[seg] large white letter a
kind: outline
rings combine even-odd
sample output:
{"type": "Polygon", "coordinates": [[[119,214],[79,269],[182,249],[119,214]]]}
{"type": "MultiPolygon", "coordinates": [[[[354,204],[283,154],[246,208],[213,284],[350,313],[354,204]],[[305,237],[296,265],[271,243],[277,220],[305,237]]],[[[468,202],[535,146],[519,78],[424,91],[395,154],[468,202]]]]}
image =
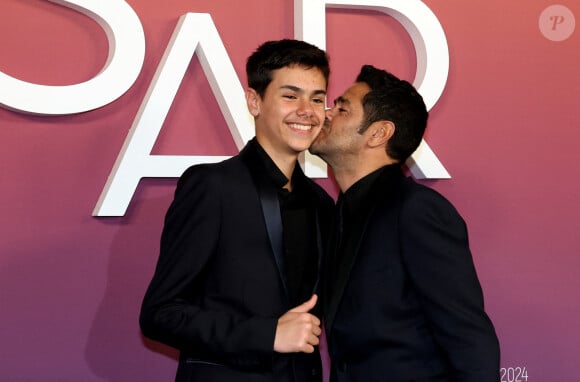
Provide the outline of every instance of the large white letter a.
{"type": "Polygon", "coordinates": [[[189,64],[196,50],[202,67],[238,148],[241,149],[254,135],[253,121],[247,109],[243,89],[210,15],[189,13],[181,17],[156,73],[97,204],[93,212],[93,216],[123,216],[142,177],[179,177],[187,167],[193,164],[215,162],[226,159],[226,156],[185,156],[151,155],[155,142],[189,64]]]}

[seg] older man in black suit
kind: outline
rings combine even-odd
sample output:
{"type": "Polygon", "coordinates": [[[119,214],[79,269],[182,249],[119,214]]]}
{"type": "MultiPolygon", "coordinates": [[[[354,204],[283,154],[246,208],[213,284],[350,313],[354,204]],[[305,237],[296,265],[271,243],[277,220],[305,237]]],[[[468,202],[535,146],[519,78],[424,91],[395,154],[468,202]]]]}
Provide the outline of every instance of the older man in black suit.
{"type": "Polygon", "coordinates": [[[167,213],[161,241],[161,251],[155,273],[143,300],[140,322],[143,333],[147,336],[179,349],[180,357],[176,381],[320,382],[322,374],[318,346],[321,330],[315,307],[317,298],[315,294],[323,239],[324,220],[331,216],[333,204],[329,196],[317,185],[303,174],[297,162],[298,155],[308,148],[319,132],[325,117],[325,98],[329,72],[328,59],[323,51],[302,41],[283,40],[263,43],[247,62],[248,88],[246,95],[249,111],[255,117],[256,136],[238,155],[221,163],[192,166],[179,179],[173,201],[167,213]]]}
{"type": "Polygon", "coordinates": [[[427,122],[428,114],[422,98],[410,84],[371,66],[364,66],[354,85],[335,101],[333,108],[327,112],[328,121],[310,149],[331,165],[340,189],[336,237],[326,265],[324,288],[325,325],[332,363],[331,382],[361,382],[384,381],[393,382],[434,381],[499,382],[499,345],[492,323],[485,312],[482,293],[468,244],[466,225],[454,207],[438,193],[404,176],[401,166],[420,144],[427,122]]]}

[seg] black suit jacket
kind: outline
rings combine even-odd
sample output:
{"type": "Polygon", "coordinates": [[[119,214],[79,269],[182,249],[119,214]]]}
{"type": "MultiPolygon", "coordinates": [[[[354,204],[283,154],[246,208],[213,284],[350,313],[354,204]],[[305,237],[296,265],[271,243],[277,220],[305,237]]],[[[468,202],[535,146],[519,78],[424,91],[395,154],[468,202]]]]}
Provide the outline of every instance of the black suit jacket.
{"type": "MultiPolygon", "coordinates": [[[[181,353],[176,381],[321,381],[320,357],[318,353],[285,355],[274,353],[273,346],[278,317],[291,308],[285,289],[284,262],[282,251],[282,226],[276,189],[268,177],[257,153],[257,142],[253,139],[239,155],[220,163],[191,166],[178,181],[174,199],[167,213],[161,241],[161,250],[155,273],[144,298],[140,318],[140,324],[144,335],[179,349],[181,353]]],[[[329,225],[321,221],[329,216],[333,205],[332,201],[322,189],[303,174],[298,166],[292,182],[302,182],[311,195],[316,218],[323,228],[329,225]]],[[[317,235],[318,245],[322,246],[321,232],[317,235]]]]}
{"type": "Polygon", "coordinates": [[[325,283],[325,322],[332,362],[331,381],[387,381],[392,382],[415,381],[499,382],[499,345],[492,323],[484,311],[483,296],[469,249],[466,225],[454,207],[440,194],[405,177],[397,164],[383,168],[365,198],[365,202],[353,218],[350,234],[342,239],[346,246],[346,259],[335,265],[331,256],[328,266],[335,270],[325,283]]]}

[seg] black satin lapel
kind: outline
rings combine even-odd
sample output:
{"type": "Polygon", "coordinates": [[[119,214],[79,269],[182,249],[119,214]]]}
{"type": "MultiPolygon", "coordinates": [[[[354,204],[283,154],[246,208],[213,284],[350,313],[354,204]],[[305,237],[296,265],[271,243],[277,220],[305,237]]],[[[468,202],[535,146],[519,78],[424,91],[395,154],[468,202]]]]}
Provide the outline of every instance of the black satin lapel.
{"type": "Polygon", "coordinates": [[[263,179],[262,181],[258,181],[258,190],[262,207],[262,210],[271,246],[285,293],[287,297],[289,296],[287,286],[286,268],[284,256],[283,237],[283,229],[278,196],[274,188],[265,183],[263,179]]]}
{"type": "Polygon", "coordinates": [[[283,235],[283,230],[282,221],[278,196],[274,187],[267,179],[263,173],[264,169],[257,154],[255,146],[257,143],[254,138],[241,151],[239,155],[248,168],[259,195],[262,211],[270,243],[281,281],[286,297],[289,299],[286,267],[284,258],[283,235]]]}

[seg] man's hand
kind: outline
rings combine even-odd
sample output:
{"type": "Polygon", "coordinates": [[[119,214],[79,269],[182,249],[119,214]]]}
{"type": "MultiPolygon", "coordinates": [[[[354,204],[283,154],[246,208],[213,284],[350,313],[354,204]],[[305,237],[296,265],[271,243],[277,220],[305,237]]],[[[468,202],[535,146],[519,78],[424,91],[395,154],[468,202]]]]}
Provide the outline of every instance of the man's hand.
{"type": "Polygon", "coordinates": [[[320,321],[317,317],[308,312],[316,306],[317,299],[317,295],[313,295],[308,301],[290,310],[279,318],[276,331],[274,345],[274,351],[281,353],[286,353],[299,352],[310,353],[314,352],[314,346],[319,345],[319,335],[321,334],[320,321]]]}

